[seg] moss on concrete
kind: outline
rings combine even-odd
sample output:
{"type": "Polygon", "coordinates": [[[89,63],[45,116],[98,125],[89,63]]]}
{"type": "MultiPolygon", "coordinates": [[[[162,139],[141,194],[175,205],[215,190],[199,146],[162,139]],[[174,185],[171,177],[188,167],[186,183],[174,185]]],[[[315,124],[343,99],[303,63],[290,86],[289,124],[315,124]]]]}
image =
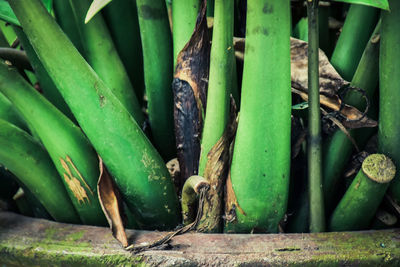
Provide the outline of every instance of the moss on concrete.
{"type": "Polygon", "coordinates": [[[60,246],[58,252],[38,247],[38,248],[31,247],[33,248],[20,249],[15,246],[8,246],[0,243],[0,265],[5,266],[39,266],[43,267],[50,266],[69,266],[73,267],[76,266],[117,266],[147,266],[143,261],[141,257],[136,257],[134,256],[130,257],[125,254],[117,255],[114,254],[110,255],[102,255],[94,253],[90,250],[83,250],[78,254],[75,250],[73,253],[69,253],[61,248],[60,246]]]}

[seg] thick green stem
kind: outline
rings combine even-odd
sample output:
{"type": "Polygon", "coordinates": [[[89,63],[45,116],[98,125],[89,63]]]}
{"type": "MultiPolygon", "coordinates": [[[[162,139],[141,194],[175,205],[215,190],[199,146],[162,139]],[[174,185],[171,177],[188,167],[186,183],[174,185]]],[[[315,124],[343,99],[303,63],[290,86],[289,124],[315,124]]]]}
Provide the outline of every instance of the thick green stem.
{"type": "Polygon", "coordinates": [[[320,114],[319,91],[319,58],[318,49],[319,45],[318,22],[318,0],[307,0],[308,26],[308,79],[309,113],[308,158],[308,180],[309,184],[310,222],[310,232],[323,232],[325,229],[325,221],[322,184],[321,155],[321,123],[320,114]]]}
{"type": "Polygon", "coordinates": [[[172,0],[172,17],[173,39],[173,54],[174,66],[176,65],[177,57],[179,53],[183,48],[189,40],[195,28],[197,15],[198,15],[200,4],[200,0],[172,0]]]}
{"type": "Polygon", "coordinates": [[[82,53],[84,52],[83,46],[79,32],[77,22],[74,17],[73,11],[69,0],[53,0],[53,6],[56,19],[58,23],[64,32],[69,38],[76,48],[82,53]]]}
{"type": "Polygon", "coordinates": [[[10,0],[10,4],[22,25],[25,32],[46,69],[60,91],[83,130],[101,157],[115,181],[121,193],[129,208],[134,214],[138,222],[146,228],[156,228],[164,229],[177,226],[180,216],[178,201],[168,171],[162,159],[141,130],[138,124],[105,84],[82,57],[38,0],[27,1],[23,0],[10,0]]]}
{"type": "MultiPolygon", "coordinates": [[[[398,116],[400,113],[400,84],[399,80],[400,74],[400,21],[400,1],[394,0],[389,1],[390,11],[382,11],[382,23],[379,70],[380,72],[380,93],[378,142],[379,151],[391,157],[395,163],[398,169],[400,169],[400,121],[398,116]]],[[[400,175],[397,174],[390,187],[389,192],[393,199],[399,204],[400,202],[400,175]]]]}
{"type": "MultiPolygon", "coordinates": [[[[207,5],[207,17],[214,17],[214,12],[215,14],[214,8],[215,4],[215,0],[208,0],[207,5]]],[[[234,2],[233,0],[232,2],[234,2]]]]}
{"type": "Polygon", "coordinates": [[[261,0],[259,1],[248,1],[247,11],[246,42],[241,104],[241,108],[231,170],[232,191],[230,197],[237,200],[235,222],[227,222],[225,232],[249,232],[253,231],[268,232],[278,232],[278,222],[283,218],[287,205],[290,168],[291,95],[290,90],[290,0],[261,0]]]}
{"type": "Polygon", "coordinates": [[[296,25],[293,31],[293,35],[294,37],[304,41],[308,42],[308,18],[306,17],[302,17],[296,25]]]}
{"type": "Polygon", "coordinates": [[[379,10],[375,8],[356,4],[352,4],[347,15],[345,23],[332,55],[331,59],[331,63],[343,78],[348,81],[352,80],[353,75],[356,70],[365,47],[374,28],[377,22],[379,14],[379,10]]]}
{"type": "Polygon", "coordinates": [[[11,124],[0,119],[0,145],[2,149],[0,149],[0,163],[9,169],[19,180],[22,183],[31,190],[31,191],[43,205],[54,219],[61,222],[72,223],[80,223],[79,218],[74,208],[62,183],[58,177],[57,171],[47,153],[41,145],[34,139],[30,135],[11,124]]]}
{"type": "Polygon", "coordinates": [[[168,19],[167,11],[164,0],[155,0],[151,1],[143,0],[136,0],[137,5],[139,22],[143,51],[144,76],[145,80],[145,89],[148,102],[148,112],[151,130],[155,145],[160,153],[166,161],[176,157],[176,151],[174,129],[172,80],[173,76],[172,67],[172,42],[168,19]]]}
{"type": "Polygon", "coordinates": [[[320,2],[319,5],[318,17],[319,31],[319,47],[329,56],[331,52],[329,48],[330,48],[329,27],[329,23],[330,3],[328,2],[320,2]]]}
{"type": "Polygon", "coordinates": [[[139,103],[143,103],[144,85],[143,62],[142,48],[139,29],[139,25],[136,5],[136,1],[124,0],[112,0],[104,9],[105,18],[109,27],[112,38],[115,43],[116,48],[124,65],[128,75],[136,93],[139,103]]]}
{"type": "Polygon", "coordinates": [[[7,47],[14,43],[16,39],[17,38],[15,32],[14,32],[12,27],[7,23],[6,22],[1,20],[0,23],[0,27],[2,32],[6,39],[8,43],[7,47]]]}
{"type": "MultiPolygon", "coordinates": [[[[42,63],[41,63],[29,41],[22,29],[16,26],[13,28],[18,37],[18,38],[30,61],[34,70],[44,96],[54,105],[61,111],[69,118],[75,122],[75,119],[71,111],[65,102],[60,93],[56,87],[53,81],[45,69],[42,63]]],[[[60,2],[59,0],[55,2],[60,2]]]]}
{"type": "MultiPolygon", "coordinates": [[[[327,213],[331,212],[337,202],[338,190],[337,186],[341,178],[342,173],[352,154],[354,147],[353,143],[349,139],[339,128],[324,144],[323,174],[323,178],[325,205],[327,213]]],[[[379,49],[380,43],[379,39],[380,29],[380,24],[379,22],[365,49],[353,78],[350,86],[364,90],[367,98],[371,101],[375,92],[378,83],[379,73],[379,49]]],[[[369,138],[376,130],[369,128],[363,128],[358,130],[351,130],[350,133],[357,143],[360,148],[364,147],[369,138]]],[[[350,91],[345,97],[344,101],[349,104],[361,110],[365,110],[366,102],[360,92],[350,91]]],[[[376,117],[376,110],[370,107],[368,116],[372,117],[376,117]]]]}
{"type": "Polygon", "coordinates": [[[71,200],[83,223],[97,225],[105,225],[106,221],[99,203],[97,195],[97,182],[99,175],[97,155],[80,129],[76,126],[66,117],[41,95],[12,68],[1,62],[0,65],[0,90],[15,106],[38,136],[52,159],[70,196],[71,200]]]}
{"type": "Polygon", "coordinates": [[[84,56],[95,71],[113,93],[141,126],[144,121],[144,116],[128,76],[121,60],[116,50],[112,39],[101,14],[96,14],[86,25],[84,21],[91,2],[90,0],[70,0],[77,24],[84,50],[84,56]]]}
{"type": "Polygon", "coordinates": [[[396,172],[396,168],[392,161],[386,156],[382,154],[372,154],[363,161],[362,167],[333,213],[330,219],[329,229],[332,231],[345,231],[366,229],[371,221],[382,200],[391,180],[394,178],[396,172]]]}
{"type": "Polygon", "coordinates": [[[210,66],[207,99],[207,107],[201,143],[201,150],[199,168],[199,175],[203,175],[207,160],[207,156],[212,147],[216,144],[223,134],[229,118],[230,103],[229,98],[233,85],[233,71],[237,71],[233,69],[233,56],[234,52],[233,45],[234,6],[232,1],[216,0],[215,5],[215,12],[212,43],[210,58],[210,66]]]}
{"type": "Polygon", "coordinates": [[[9,44],[1,28],[0,29],[0,47],[9,47],[9,44]]]}
{"type": "Polygon", "coordinates": [[[0,91],[0,119],[2,119],[13,124],[22,129],[26,131],[28,129],[26,124],[24,120],[20,114],[15,108],[11,102],[10,102],[6,96],[4,96],[0,91]]]}

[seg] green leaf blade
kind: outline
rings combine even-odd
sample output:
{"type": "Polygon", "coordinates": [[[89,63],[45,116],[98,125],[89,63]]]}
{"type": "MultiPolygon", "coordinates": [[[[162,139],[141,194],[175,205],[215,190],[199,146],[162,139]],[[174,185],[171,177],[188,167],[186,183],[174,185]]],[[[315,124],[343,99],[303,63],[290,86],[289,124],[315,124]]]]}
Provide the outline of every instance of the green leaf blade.
{"type": "MultiPolygon", "coordinates": [[[[14,13],[9,4],[6,0],[0,0],[0,20],[10,23],[17,26],[21,26],[17,18],[14,13]]],[[[42,2],[46,9],[50,12],[52,11],[53,1],[54,0],[42,0],[42,2]]]]}
{"type": "Polygon", "coordinates": [[[11,8],[8,2],[4,0],[0,1],[0,19],[15,25],[20,26],[20,24],[14,13],[11,8]]]}
{"type": "Polygon", "coordinates": [[[335,0],[333,1],[340,2],[341,2],[353,4],[358,4],[370,6],[378,8],[389,11],[389,5],[388,0],[335,0]]]}

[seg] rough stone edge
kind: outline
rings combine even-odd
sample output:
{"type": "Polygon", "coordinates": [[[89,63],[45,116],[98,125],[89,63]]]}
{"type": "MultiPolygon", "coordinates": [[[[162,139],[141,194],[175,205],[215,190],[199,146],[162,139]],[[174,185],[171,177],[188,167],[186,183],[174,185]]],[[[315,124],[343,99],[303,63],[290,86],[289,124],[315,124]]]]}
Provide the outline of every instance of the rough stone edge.
{"type": "MultiPolygon", "coordinates": [[[[123,250],[121,246],[112,237],[108,228],[57,223],[39,219],[34,219],[6,212],[0,212],[0,265],[5,266],[133,266],[151,265],[164,266],[201,266],[205,265],[222,266],[252,266],[256,265],[281,266],[327,266],[334,265],[357,266],[400,266],[400,229],[377,231],[353,232],[310,234],[280,234],[262,235],[258,234],[248,235],[199,234],[195,233],[174,237],[169,250],[149,251],[137,255],[133,255],[123,250]]],[[[159,238],[163,233],[159,232],[137,231],[128,230],[127,233],[131,240],[138,244],[159,238]]]]}

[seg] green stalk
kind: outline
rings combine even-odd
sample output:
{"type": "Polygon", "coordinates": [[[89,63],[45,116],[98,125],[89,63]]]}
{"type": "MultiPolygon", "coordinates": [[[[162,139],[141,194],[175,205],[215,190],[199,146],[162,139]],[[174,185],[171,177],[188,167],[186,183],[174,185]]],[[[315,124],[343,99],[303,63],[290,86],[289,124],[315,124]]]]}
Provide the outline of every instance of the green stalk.
{"type": "Polygon", "coordinates": [[[319,37],[319,46],[325,53],[329,55],[331,51],[329,49],[331,45],[329,35],[329,21],[330,5],[332,5],[328,2],[320,2],[319,5],[318,11],[319,37]]]}
{"type": "Polygon", "coordinates": [[[14,43],[16,39],[16,35],[14,31],[13,32],[13,28],[8,25],[5,21],[0,21],[0,28],[5,37],[8,42],[7,48],[9,46],[14,43]]]}
{"type": "MultiPolygon", "coordinates": [[[[328,22],[330,10],[330,3],[325,1],[322,5],[320,1],[318,14],[319,34],[319,47],[326,53],[328,53],[330,45],[329,38],[329,27],[328,22]]],[[[303,16],[298,22],[295,27],[293,31],[293,36],[298,39],[308,42],[308,18],[303,16]]]]}
{"type": "Polygon", "coordinates": [[[310,232],[323,232],[325,229],[325,221],[323,195],[322,184],[321,153],[321,124],[320,113],[319,90],[319,54],[318,13],[318,0],[309,0],[307,3],[308,25],[308,75],[309,109],[309,123],[308,127],[309,131],[308,136],[308,172],[310,215],[310,232]]]}
{"type": "Polygon", "coordinates": [[[394,177],[396,172],[396,168],[391,160],[383,154],[372,154],[363,161],[362,167],[333,213],[330,222],[329,229],[332,231],[341,231],[360,230],[368,227],[380,204],[388,187],[390,182],[394,177]]]}
{"type": "Polygon", "coordinates": [[[209,152],[221,137],[224,132],[229,119],[230,103],[230,94],[232,90],[233,82],[233,62],[234,58],[233,39],[234,11],[234,5],[233,1],[216,0],[214,12],[215,12],[212,43],[210,58],[210,66],[207,99],[207,107],[201,143],[201,150],[199,168],[199,175],[203,175],[204,170],[207,162],[207,156],[209,152]]]}
{"type": "Polygon", "coordinates": [[[74,13],[84,50],[84,56],[93,69],[111,90],[112,92],[141,126],[144,121],[144,116],[128,76],[121,60],[116,50],[112,38],[100,13],[94,17],[86,24],[84,23],[87,11],[91,2],[90,0],[70,0],[73,12],[74,13]]]}
{"type": "Polygon", "coordinates": [[[129,208],[134,214],[138,222],[146,228],[155,228],[164,229],[176,226],[179,222],[180,215],[177,197],[167,169],[162,159],[141,130],[138,124],[111,91],[85,61],[38,0],[27,1],[23,0],[10,0],[10,4],[23,27],[31,43],[49,74],[53,79],[83,130],[103,160],[116,183],[129,208]]]}
{"type": "MultiPolygon", "coordinates": [[[[381,152],[386,154],[393,159],[398,169],[400,169],[400,149],[400,121],[398,117],[400,113],[400,107],[398,104],[400,100],[399,80],[400,70],[400,51],[399,47],[400,41],[400,1],[389,1],[390,8],[390,12],[386,11],[382,11],[382,25],[379,68],[380,72],[380,100],[379,111],[378,148],[381,152]]],[[[400,203],[400,177],[398,174],[393,181],[389,189],[389,193],[398,204],[400,203]]]]}
{"type": "Polygon", "coordinates": [[[308,18],[306,17],[302,17],[296,25],[293,31],[293,36],[298,39],[308,42],[308,18]]]}
{"type": "MultiPolygon", "coordinates": [[[[13,28],[18,37],[21,44],[25,51],[34,70],[39,83],[45,97],[69,118],[74,121],[75,121],[74,117],[71,112],[61,95],[54,84],[53,80],[49,76],[42,63],[41,63],[29,41],[21,28],[15,26],[13,28]]],[[[60,2],[59,0],[55,2],[60,2]]]]}
{"type": "Polygon", "coordinates": [[[0,119],[0,154],[0,163],[9,169],[35,196],[39,200],[54,219],[61,222],[72,223],[79,223],[80,221],[64,187],[58,176],[57,172],[47,153],[39,143],[28,134],[15,126],[5,121],[0,119]]]}
{"type": "Polygon", "coordinates": [[[166,161],[176,157],[175,139],[174,132],[173,103],[172,78],[173,78],[172,65],[172,43],[165,0],[155,0],[151,1],[143,0],[136,0],[137,5],[139,22],[143,51],[144,74],[145,82],[145,89],[148,102],[148,112],[151,130],[156,147],[166,161]]]}
{"type": "Polygon", "coordinates": [[[22,129],[26,131],[28,129],[24,120],[18,112],[10,101],[0,92],[0,119],[2,119],[13,124],[22,129]]]}
{"type": "Polygon", "coordinates": [[[331,63],[343,78],[348,81],[352,80],[353,75],[356,70],[365,47],[374,28],[377,22],[379,14],[379,10],[375,8],[356,4],[350,6],[343,28],[336,45],[331,58],[331,63]]]}
{"type": "Polygon", "coordinates": [[[97,182],[99,175],[98,160],[97,155],[80,129],[76,126],[22,78],[15,69],[8,67],[5,63],[0,63],[0,90],[15,106],[38,136],[49,154],[69,194],[73,204],[79,215],[83,223],[95,225],[104,225],[106,221],[101,208],[97,195],[97,182]]]}
{"type": "Polygon", "coordinates": [[[236,210],[236,221],[227,223],[225,231],[230,232],[251,232],[252,230],[266,232],[277,232],[279,222],[283,217],[286,210],[288,195],[288,188],[290,173],[290,132],[291,128],[290,57],[290,0],[261,0],[259,1],[248,1],[247,11],[246,42],[240,115],[231,169],[231,179],[238,206],[236,210]]]}
{"type": "MultiPolygon", "coordinates": [[[[354,146],[347,136],[339,129],[324,143],[323,178],[325,205],[327,212],[332,211],[334,207],[338,190],[337,186],[341,178],[342,173],[352,154],[354,146]]],[[[379,45],[380,23],[378,23],[366,47],[356,71],[351,82],[350,86],[363,89],[368,99],[372,99],[378,84],[379,74],[379,45]]],[[[369,138],[374,133],[374,129],[363,128],[358,130],[350,130],[349,132],[356,141],[359,147],[364,147],[369,138]]],[[[365,110],[365,102],[360,93],[352,91],[345,96],[344,102],[349,104],[361,110],[365,110]]],[[[373,108],[369,109],[368,116],[375,117],[376,115],[373,108]]]]}
{"type": "Polygon", "coordinates": [[[179,53],[183,48],[189,40],[194,30],[198,13],[199,12],[200,2],[199,0],[172,0],[172,17],[173,39],[173,52],[174,66],[176,65],[177,57],[179,53]]]}
{"type": "Polygon", "coordinates": [[[139,26],[136,4],[136,1],[122,0],[113,0],[103,9],[105,18],[109,27],[112,38],[115,43],[115,46],[125,67],[126,71],[135,90],[137,98],[140,104],[143,102],[144,86],[143,61],[142,49],[140,37],[139,26]]]}
{"type": "Polygon", "coordinates": [[[0,29],[0,47],[9,47],[9,44],[1,28],[0,29]]]}
{"type": "Polygon", "coordinates": [[[82,53],[84,51],[82,42],[80,37],[77,23],[74,17],[72,8],[69,0],[56,0],[52,2],[56,19],[58,23],[64,32],[69,38],[77,49],[82,53]]]}
{"type": "MultiPolygon", "coordinates": [[[[215,0],[208,0],[207,5],[207,17],[214,17],[215,10],[214,9],[215,4],[215,0]]],[[[232,2],[234,2],[233,0],[232,2]]]]}

